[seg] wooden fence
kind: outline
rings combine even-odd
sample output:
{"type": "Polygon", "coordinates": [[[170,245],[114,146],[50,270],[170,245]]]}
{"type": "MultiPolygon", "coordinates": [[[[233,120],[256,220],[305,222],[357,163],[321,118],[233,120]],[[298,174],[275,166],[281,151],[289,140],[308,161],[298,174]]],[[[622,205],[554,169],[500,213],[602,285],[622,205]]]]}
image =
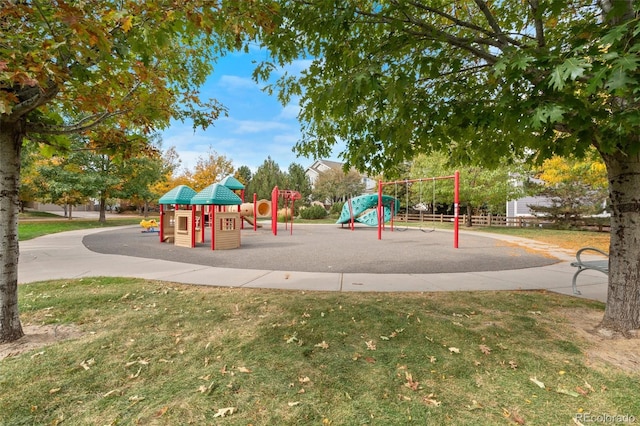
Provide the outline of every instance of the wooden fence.
{"type": "MultiPolygon", "coordinates": [[[[471,216],[472,226],[493,227],[552,227],[554,224],[549,219],[536,217],[510,217],[498,215],[471,216]]],[[[394,221],[403,222],[428,222],[451,223],[455,220],[453,215],[422,213],[400,213],[394,217],[394,221]]],[[[584,218],[571,223],[578,227],[600,231],[600,232],[609,231],[609,225],[605,218],[584,218]]],[[[460,225],[463,226],[467,223],[467,215],[459,215],[460,225]]]]}

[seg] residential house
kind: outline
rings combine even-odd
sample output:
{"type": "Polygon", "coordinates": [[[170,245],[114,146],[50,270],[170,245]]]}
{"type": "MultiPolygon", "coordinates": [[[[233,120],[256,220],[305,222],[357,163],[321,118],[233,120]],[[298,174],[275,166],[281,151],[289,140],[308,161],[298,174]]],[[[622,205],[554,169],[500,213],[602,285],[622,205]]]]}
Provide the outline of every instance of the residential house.
{"type": "MultiPolygon", "coordinates": [[[[311,166],[306,169],[305,173],[311,183],[311,186],[314,187],[317,180],[320,175],[329,171],[330,170],[337,170],[342,171],[344,164],[339,162],[327,160],[316,160],[311,166]]],[[[361,174],[361,180],[365,187],[365,192],[375,192],[377,189],[377,181],[361,174]]]]}

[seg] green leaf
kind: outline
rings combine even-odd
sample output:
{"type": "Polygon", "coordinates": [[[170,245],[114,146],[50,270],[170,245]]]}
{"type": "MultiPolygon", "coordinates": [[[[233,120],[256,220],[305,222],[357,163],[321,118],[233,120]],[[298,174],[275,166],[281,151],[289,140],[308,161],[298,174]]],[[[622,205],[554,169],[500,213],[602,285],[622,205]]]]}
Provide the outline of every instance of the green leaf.
{"type": "Polygon", "coordinates": [[[534,129],[541,129],[544,125],[552,123],[556,123],[560,122],[564,119],[564,115],[566,110],[560,106],[555,104],[553,105],[545,105],[540,107],[536,109],[532,118],[532,124],[534,129]]]}
{"type": "Polygon", "coordinates": [[[549,83],[549,87],[550,87],[555,90],[560,91],[565,87],[565,83],[562,74],[562,72],[559,65],[558,67],[554,68],[551,73],[549,79],[550,79],[549,83]]]}

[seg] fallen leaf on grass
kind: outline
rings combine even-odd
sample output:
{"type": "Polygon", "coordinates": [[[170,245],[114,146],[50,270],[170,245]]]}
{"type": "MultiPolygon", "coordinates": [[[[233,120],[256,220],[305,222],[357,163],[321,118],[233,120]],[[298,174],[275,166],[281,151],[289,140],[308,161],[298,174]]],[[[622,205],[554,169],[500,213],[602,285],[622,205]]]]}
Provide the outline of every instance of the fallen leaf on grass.
{"type": "Polygon", "coordinates": [[[86,370],[89,370],[91,366],[95,364],[95,362],[94,358],[90,358],[92,359],[86,360],[81,362],[80,365],[82,367],[86,370]]]}
{"type": "Polygon", "coordinates": [[[217,411],[213,416],[214,418],[221,417],[225,417],[225,416],[234,414],[237,410],[237,408],[235,407],[225,407],[227,408],[222,408],[217,410],[217,411]]]}
{"type": "Polygon", "coordinates": [[[288,406],[291,407],[292,407],[296,406],[300,404],[300,401],[297,401],[293,402],[288,402],[288,406]]]}
{"type": "Polygon", "coordinates": [[[375,351],[376,349],[376,345],[374,341],[372,340],[365,342],[367,347],[367,350],[370,350],[375,351]]]}
{"type": "Polygon", "coordinates": [[[574,391],[559,387],[556,390],[557,393],[566,395],[574,397],[579,397],[580,395],[580,394],[574,391]]]}
{"type": "Polygon", "coordinates": [[[413,380],[412,374],[408,372],[405,372],[405,377],[407,381],[404,385],[412,390],[416,391],[420,389],[419,384],[419,382],[413,380]]]}
{"type": "Polygon", "coordinates": [[[242,373],[250,373],[253,371],[248,368],[244,367],[237,367],[237,371],[241,372],[242,373]]]}
{"type": "Polygon", "coordinates": [[[535,377],[530,377],[530,381],[531,381],[535,384],[542,389],[544,389],[546,388],[544,383],[540,381],[535,377]]]}
{"type": "Polygon", "coordinates": [[[585,390],[579,386],[576,386],[576,391],[580,394],[584,396],[586,396],[590,393],[586,390],[585,390]]]}
{"type": "Polygon", "coordinates": [[[125,367],[129,367],[135,364],[146,365],[147,365],[151,362],[147,359],[139,359],[134,361],[128,362],[125,365],[125,367]]]}
{"type": "Polygon", "coordinates": [[[53,394],[58,392],[62,389],[60,388],[53,388],[49,390],[49,394],[53,394]]]}
{"type": "Polygon", "coordinates": [[[470,405],[468,405],[465,407],[471,411],[481,409],[483,408],[481,404],[479,404],[476,400],[472,400],[472,404],[470,405]]]}
{"type": "Polygon", "coordinates": [[[448,350],[452,353],[460,354],[458,353],[460,353],[460,349],[455,347],[449,347],[448,350]]]}
{"type": "Polygon", "coordinates": [[[162,417],[168,410],[168,406],[164,406],[166,407],[162,407],[155,415],[155,417],[162,417]]]}
{"type": "Polygon", "coordinates": [[[524,425],[526,423],[524,419],[518,413],[514,412],[511,415],[510,419],[516,423],[520,425],[524,425]]]}
{"type": "Polygon", "coordinates": [[[511,412],[505,408],[502,408],[502,413],[505,419],[508,419],[518,424],[523,425],[526,423],[524,419],[516,412],[511,412]]]}
{"type": "Polygon", "coordinates": [[[432,393],[428,395],[423,397],[422,400],[425,404],[429,405],[436,406],[436,407],[441,405],[441,401],[437,401],[434,397],[435,395],[432,393]]]}
{"type": "Polygon", "coordinates": [[[325,341],[323,340],[322,342],[315,345],[314,346],[314,347],[318,347],[326,350],[327,349],[329,348],[329,344],[325,341]]]}
{"type": "Polygon", "coordinates": [[[479,347],[480,350],[483,354],[488,355],[491,353],[491,349],[487,346],[483,344],[479,345],[479,347]]]}

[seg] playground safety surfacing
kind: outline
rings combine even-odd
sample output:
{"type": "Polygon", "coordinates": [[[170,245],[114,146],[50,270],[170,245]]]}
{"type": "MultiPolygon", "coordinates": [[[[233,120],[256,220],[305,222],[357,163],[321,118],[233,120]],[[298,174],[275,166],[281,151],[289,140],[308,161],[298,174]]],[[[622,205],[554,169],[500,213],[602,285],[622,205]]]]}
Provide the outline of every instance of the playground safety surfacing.
{"type": "Polygon", "coordinates": [[[225,268],[315,272],[393,274],[417,274],[494,271],[541,267],[557,263],[558,259],[523,247],[477,234],[461,233],[459,239],[459,249],[453,248],[453,235],[452,231],[409,229],[402,231],[384,230],[381,241],[377,239],[376,227],[358,226],[353,230],[337,225],[318,225],[294,224],[293,234],[282,224],[276,237],[266,225],[255,232],[251,229],[242,229],[240,249],[211,251],[209,241],[194,248],[177,247],[170,243],[160,243],[158,233],[141,233],[139,227],[125,227],[88,235],[83,238],[83,244],[92,251],[105,254],[115,254],[225,268]]]}

